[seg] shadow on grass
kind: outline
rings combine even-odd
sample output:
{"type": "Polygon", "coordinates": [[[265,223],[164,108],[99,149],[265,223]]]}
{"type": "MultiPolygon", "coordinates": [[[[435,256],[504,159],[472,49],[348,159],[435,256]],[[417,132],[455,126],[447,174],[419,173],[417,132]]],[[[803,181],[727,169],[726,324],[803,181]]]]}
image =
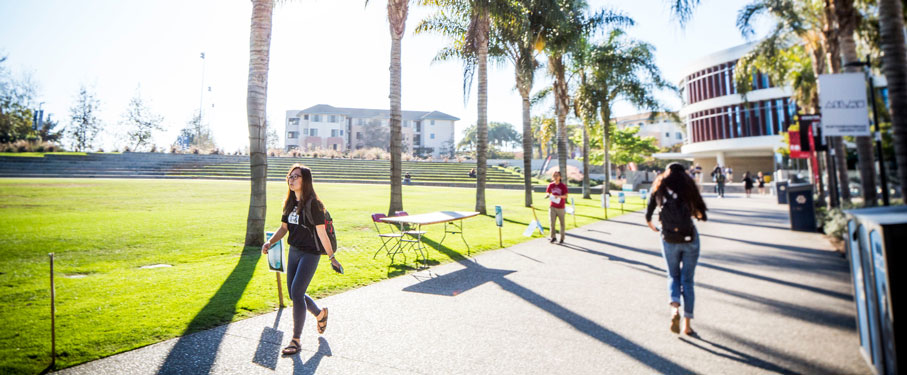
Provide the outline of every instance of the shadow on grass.
{"type": "Polygon", "coordinates": [[[168,355],[158,372],[160,374],[185,374],[189,373],[198,374],[209,373],[215,361],[220,344],[226,332],[226,325],[206,332],[198,332],[210,328],[229,323],[236,314],[236,305],[250,281],[261,254],[258,248],[247,247],[242,253],[235,267],[220,287],[188,325],[168,355]]]}

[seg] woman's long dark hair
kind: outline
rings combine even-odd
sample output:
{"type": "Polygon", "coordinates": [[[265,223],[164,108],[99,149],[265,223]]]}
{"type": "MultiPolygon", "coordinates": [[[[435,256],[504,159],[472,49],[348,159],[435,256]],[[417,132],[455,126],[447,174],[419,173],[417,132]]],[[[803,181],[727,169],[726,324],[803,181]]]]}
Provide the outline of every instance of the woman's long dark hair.
{"type": "Polygon", "coordinates": [[[705,219],[705,212],[707,209],[697,186],[691,177],[686,173],[686,169],[680,163],[670,163],[663,174],[657,177],[653,184],[652,190],[654,195],[661,205],[668,189],[674,192],[682,202],[686,202],[690,207],[693,216],[700,220],[705,219]]]}
{"type": "Polygon", "coordinates": [[[297,201],[294,191],[288,187],[288,192],[284,203],[283,210],[283,215],[289,215],[296,206],[298,214],[303,212],[305,202],[311,198],[318,200],[317,194],[314,192],[311,170],[307,167],[306,167],[301,164],[297,163],[292,165],[287,173],[287,180],[294,170],[299,169],[301,175],[302,199],[301,201],[297,201]]]}

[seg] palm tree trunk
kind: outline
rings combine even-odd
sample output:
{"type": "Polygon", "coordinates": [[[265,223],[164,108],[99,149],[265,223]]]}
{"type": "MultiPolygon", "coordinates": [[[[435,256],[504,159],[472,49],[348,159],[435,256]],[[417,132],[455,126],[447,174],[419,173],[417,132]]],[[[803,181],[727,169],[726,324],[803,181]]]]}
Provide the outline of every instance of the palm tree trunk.
{"type": "Polygon", "coordinates": [[[248,120],[251,183],[250,202],[247,218],[247,224],[245,240],[245,246],[261,246],[264,242],[264,230],[266,211],[267,158],[266,153],[266,110],[270,41],[272,25],[273,0],[253,0],[253,8],[251,22],[249,73],[247,87],[247,122],[248,120]]]}
{"type": "Polygon", "coordinates": [[[523,151],[523,165],[525,206],[529,207],[533,204],[532,195],[532,170],[531,163],[533,150],[532,149],[533,138],[531,128],[531,120],[530,116],[531,110],[531,103],[529,97],[529,90],[523,90],[522,87],[526,85],[517,84],[521,87],[520,93],[522,101],[522,113],[523,131],[522,135],[523,151]]]}
{"type": "Polygon", "coordinates": [[[486,215],[485,190],[487,171],[487,151],[488,147],[487,142],[488,129],[487,120],[487,67],[488,45],[489,19],[487,8],[479,15],[478,25],[479,29],[477,33],[478,55],[478,80],[477,105],[478,109],[477,118],[477,166],[476,199],[475,211],[483,215],[486,215]]]}
{"type": "Polygon", "coordinates": [[[583,128],[583,145],[582,149],[583,159],[583,182],[582,180],[583,198],[586,199],[591,199],[590,183],[589,172],[590,168],[589,157],[589,135],[588,128],[591,124],[588,123],[588,121],[584,121],[583,128]]]}
{"type": "MultiPolygon", "coordinates": [[[[838,23],[835,8],[835,3],[831,0],[825,0],[824,15],[823,43],[827,58],[826,61],[828,73],[833,74],[841,73],[841,66],[839,44],[839,34],[838,23]]],[[[829,148],[833,149],[835,162],[841,201],[850,204],[849,176],[848,178],[846,156],[846,148],[842,137],[837,136],[835,137],[827,137],[830,143],[829,148]]]]}
{"type": "MultiPolygon", "coordinates": [[[[835,9],[838,17],[839,33],[839,45],[846,72],[858,73],[862,70],[859,66],[847,65],[859,62],[854,36],[857,19],[856,11],[853,6],[853,0],[836,0],[835,9]]],[[[869,136],[856,137],[858,160],[858,168],[860,173],[862,196],[866,206],[877,206],[876,178],[872,142],[869,136]]]]}
{"type": "Polygon", "coordinates": [[[402,198],[402,130],[401,125],[402,117],[401,94],[401,43],[404,32],[408,8],[408,0],[388,0],[388,18],[392,40],[391,51],[390,78],[390,127],[391,137],[389,146],[391,163],[391,198],[387,216],[395,216],[397,211],[403,211],[402,198]]]}
{"type": "Polygon", "coordinates": [[[559,169],[562,178],[565,183],[568,181],[567,170],[567,143],[566,124],[565,124],[567,113],[569,109],[569,97],[565,75],[565,68],[563,64],[563,56],[559,54],[554,54],[549,61],[549,62],[555,76],[555,80],[553,89],[555,96],[557,124],[557,138],[559,169]]]}
{"type": "Polygon", "coordinates": [[[883,70],[888,83],[889,107],[892,120],[895,154],[899,179],[902,190],[907,189],[907,111],[907,69],[907,53],[905,49],[903,6],[900,0],[878,0],[881,42],[883,70]]]}

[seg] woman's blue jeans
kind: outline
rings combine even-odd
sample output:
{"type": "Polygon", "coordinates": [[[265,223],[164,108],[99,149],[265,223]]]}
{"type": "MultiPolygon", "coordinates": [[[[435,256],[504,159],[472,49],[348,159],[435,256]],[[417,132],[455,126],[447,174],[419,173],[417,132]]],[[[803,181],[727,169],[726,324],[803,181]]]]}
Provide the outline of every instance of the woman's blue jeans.
{"type": "Polygon", "coordinates": [[[698,231],[694,233],[694,240],[689,243],[669,243],[662,240],[663,252],[663,257],[666,262],[668,274],[668,289],[670,296],[670,302],[675,302],[683,305],[683,317],[693,319],[693,315],[695,299],[694,286],[694,274],[700,251],[700,243],[698,231]]]}

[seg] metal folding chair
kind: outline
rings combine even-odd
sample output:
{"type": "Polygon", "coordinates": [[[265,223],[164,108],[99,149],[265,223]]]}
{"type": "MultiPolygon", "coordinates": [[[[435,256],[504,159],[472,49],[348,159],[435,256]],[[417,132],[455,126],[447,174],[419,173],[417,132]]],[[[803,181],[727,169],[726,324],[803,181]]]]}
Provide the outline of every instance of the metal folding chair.
{"type": "Polygon", "coordinates": [[[391,257],[392,261],[397,248],[401,245],[400,243],[404,236],[404,234],[395,232],[395,226],[391,224],[382,222],[381,219],[387,217],[386,215],[380,213],[376,213],[371,215],[372,220],[378,234],[378,238],[382,241],[382,245],[373,256],[373,260],[382,250],[385,250],[387,256],[391,257]],[[389,231],[382,232],[380,224],[385,224],[389,229],[389,231]]]}
{"type": "MultiPolygon", "coordinates": [[[[405,235],[415,238],[415,240],[408,240],[404,239],[403,241],[409,243],[409,247],[414,249],[419,252],[422,257],[424,261],[427,261],[426,255],[423,251],[422,236],[428,232],[424,231],[421,231],[421,226],[414,229],[411,225],[407,224],[401,224],[400,231],[405,235]]],[[[408,213],[405,211],[396,211],[394,216],[408,216],[408,213]]],[[[401,252],[402,250],[402,244],[401,246],[401,252]]]]}

